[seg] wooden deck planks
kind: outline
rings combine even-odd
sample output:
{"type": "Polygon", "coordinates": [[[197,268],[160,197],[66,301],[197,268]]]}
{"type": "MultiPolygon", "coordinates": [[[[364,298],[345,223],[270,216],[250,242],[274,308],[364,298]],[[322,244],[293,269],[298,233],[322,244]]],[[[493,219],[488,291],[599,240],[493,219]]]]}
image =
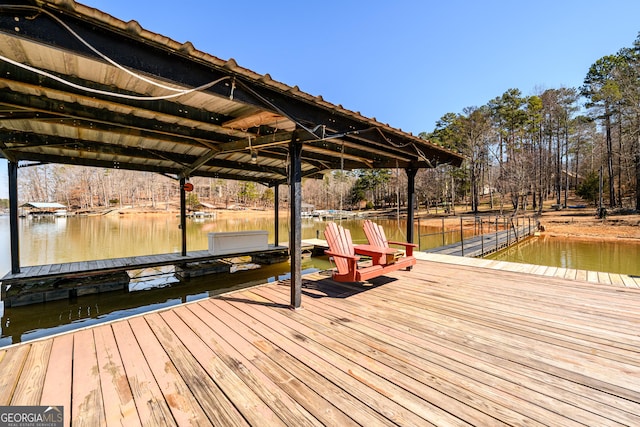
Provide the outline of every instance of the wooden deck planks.
{"type": "Polygon", "coordinates": [[[52,345],[39,405],[54,406],[62,406],[64,409],[64,425],[69,425],[71,417],[72,386],[73,372],[73,350],[74,334],[66,334],[51,339],[52,345]]]}
{"type": "Polygon", "coordinates": [[[101,388],[104,404],[106,426],[126,425],[131,426],[141,426],[135,406],[131,389],[127,380],[122,362],[112,329],[109,325],[94,328],[94,335],[101,388]]]}
{"type": "MultiPolygon", "coordinates": [[[[493,349],[499,348],[502,350],[499,339],[498,341],[481,346],[478,349],[478,353],[474,355],[469,362],[469,366],[475,366],[479,363],[477,358],[484,358],[493,351],[493,349]]],[[[419,329],[419,325],[424,325],[439,324],[433,320],[435,319],[423,319],[422,322],[413,323],[409,321],[405,322],[401,320],[399,324],[406,323],[406,327],[411,330],[419,329]]],[[[442,348],[442,346],[447,346],[451,347],[451,343],[452,337],[450,331],[445,335],[449,338],[443,342],[436,342],[431,348],[442,348]]],[[[447,354],[445,361],[450,366],[452,362],[459,360],[463,357],[458,353],[456,354],[447,354]]],[[[468,347],[468,339],[466,334],[462,333],[458,339],[462,346],[460,351],[464,351],[464,348],[468,347]]],[[[427,331],[429,336],[445,336],[444,332],[438,328],[425,330],[427,331]]],[[[533,378],[537,379],[541,377],[541,373],[545,370],[534,370],[531,378],[526,381],[531,382],[533,378]]],[[[368,310],[372,319],[376,319],[380,317],[378,313],[373,308],[368,310]]],[[[499,360],[494,364],[497,366],[504,366],[510,364],[509,359],[504,360],[499,360]]],[[[592,388],[588,387],[577,393],[576,396],[580,396],[584,393],[589,394],[592,388]]],[[[495,378],[489,382],[493,384],[491,390],[491,394],[496,394],[495,389],[495,378]]],[[[522,370],[522,365],[516,365],[513,372],[518,372],[522,370]]],[[[389,311],[394,312],[397,308],[396,306],[385,309],[385,313],[389,311]]],[[[507,372],[503,377],[509,379],[515,374],[507,372]]],[[[415,316],[398,316],[402,319],[412,319],[415,316]]],[[[446,317],[460,318],[460,315],[452,316],[448,312],[446,317]]],[[[389,288],[388,292],[392,295],[396,295],[398,294],[389,288]]],[[[410,345],[406,345],[407,348],[414,348],[415,343],[411,343],[410,345]]],[[[549,392],[545,390],[540,396],[547,396],[549,392]]],[[[592,419],[593,415],[586,413],[587,419],[592,419]]],[[[471,375],[471,378],[478,378],[478,373],[471,375]]],[[[594,402],[590,402],[584,407],[593,406],[594,402]]],[[[397,325],[396,321],[390,321],[390,325],[397,325]]],[[[393,336],[398,336],[400,332],[396,332],[391,335],[393,336]]],[[[437,306],[443,305],[440,301],[436,302],[437,306]]],[[[520,349],[516,349],[514,354],[520,353],[520,349]]],[[[567,383],[572,386],[573,381],[569,380],[567,383]]],[[[336,314],[344,317],[344,312],[336,314]]],[[[359,308],[353,311],[356,312],[362,312],[359,308]]],[[[389,301],[385,295],[385,303],[389,301]]],[[[527,353],[526,348],[521,351],[527,353]]],[[[604,393],[603,396],[608,397],[608,394],[604,393]]],[[[638,422],[639,418],[635,418],[635,422],[638,422]]],[[[550,378],[555,379],[555,374],[550,378]]],[[[549,406],[548,402],[543,406],[549,406]]],[[[624,404],[627,401],[621,400],[624,404]]],[[[637,404],[634,410],[638,409],[637,404]]],[[[348,323],[348,325],[353,325],[353,323],[348,323]]],[[[496,357],[501,357],[501,355],[497,355],[496,357]]],[[[566,421],[560,424],[566,424],[566,421]]],[[[406,302],[406,298],[402,300],[406,302]]],[[[389,340],[388,336],[385,340],[389,340]]],[[[518,386],[518,390],[522,387],[518,386]]],[[[547,419],[548,415],[544,418],[547,419]]],[[[429,299],[428,295],[426,298],[429,299]]]]}
{"type": "Polygon", "coordinates": [[[349,362],[343,355],[333,351],[326,351],[326,347],[317,343],[305,335],[299,324],[297,330],[268,318],[251,304],[243,308],[242,313],[238,311],[239,302],[231,302],[230,306],[235,306],[235,310],[224,304],[218,306],[224,310],[236,314],[239,318],[245,313],[260,322],[256,327],[262,335],[279,343],[282,349],[291,355],[303,361],[319,375],[325,378],[348,393],[352,394],[372,409],[381,414],[392,414],[390,420],[401,425],[421,425],[426,423],[429,416],[439,422],[455,423],[455,418],[432,405],[427,404],[421,399],[375,373],[368,367],[364,367],[357,363],[349,362]],[[287,339],[282,340],[281,335],[287,339]],[[424,414],[429,410],[429,415],[424,414]]]}
{"type": "Polygon", "coordinates": [[[145,319],[140,317],[131,320],[130,324],[148,364],[169,407],[178,425],[209,425],[211,422],[204,411],[182,376],[145,319]]]}
{"type": "MultiPolygon", "coordinates": [[[[451,418],[449,414],[442,414],[437,418],[441,408],[456,406],[459,400],[467,401],[467,406],[462,406],[456,417],[474,419],[478,424],[496,424],[496,419],[485,413],[487,406],[479,402],[478,396],[464,391],[457,394],[449,387],[434,377],[434,371],[421,370],[423,360],[398,348],[397,350],[387,347],[383,353],[378,351],[384,343],[389,343],[387,338],[380,339],[371,333],[363,334],[343,325],[339,318],[329,319],[322,317],[323,309],[318,307],[318,315],[306,309],[300,316],[291,314],[284,322],[296,327],[291,333],[295,335],[304,335],[308,342],[316,342],[318,346],[329,349],[347,359],[341,365],[355,364],[392,383],[409,395],[420,396],[421,405],[419,409],[412,406],[412,400],[404,396],[396,397],[397,402],[421,415],[425,420],[448,424],[459,421],[451,418]],[[341,334],[339,340],[332,337],[337,331],[341,334]]],[[[285,293],[272,292],[271,289],[255,289],[252,293],[267,300],[278,301],[287,299],[285,293]]],[[[379,387],[385,394],[389,394],[389,387],[379,387]]]]}
{"type": "MultiPolygon", "coordinates": [[[[427,337],[447,337],[440,342],[437,341],[427,348],[442,349],[446,358],[442,361],[449,366],[456,361],[468,359],[469,366],[481,366],[484,370],[493,365],[497,370],[512,364],[511,355],[508,348],[499,342],[503,339],[496,337],[494,342],[484,342],[477,338],[470,341],[468,334],[474,329],[470,327],[466,328],[467,323],[459,324],[463,318],[446,310],[437,318],[419,319],[415,321],[407,320],[401,321],[400,325],[404,325],[413,332],[423,330],[427,337]],[[449,325],[448,319],[455,319],[453,324],[449,325]],[[456,353],[447,353],[453,349],[456,353]],[[452,347],[452,343],[457,343],[452,347]]],[[[543,377],[544,370],[534,369],[532,378],[539,378],[543,377]]],[[[514,372],[526,371],[523,364],[518,363],[512,368],[514,372]]],[[[510,380],[514,374],[507,373],[501,376],[510,380]]],[[[399,314],[399,319],[412,319],[412,317],[399,314]]],[[[438,307],[442,305],[442,301],[434,301],[433,305],[438,307]]],[[[374,310],[371,314],[372,318],[376,318],[378,314],[374,310]]],[[[515,349],[514,354],[518,354],[521,350],[515,349]]],[[[549,407],[550,403],[548,403],[542,407],[549,407]]],[[[470,376],[477,379],[477,374],[470,376]]],[[[491,382],[496,386],[495,379],[491,382]]],[[[391,324],[395,325],[397,323],[392,321],[391,324]]],[[[393,295],[393,290],[388,291],[393,295]]],[[[473,322],[467,324],[473,326],[473,322]]],[[[526,381],[531,382],[531,378],[526,381]]],[[[492,394],[496,393],[492,389],[492,394]]],[[[531,395],[535,398],[536,394],[531,395]]],[[[524,353],[528,351],[523,349],[524,353]]]]}
{"type": "Polygon", "coordinates": [[[73,425],[85,426],[105,426],[106,422],[105,418],[99,371],[93,334],[93,330],[88,329],[77,332],[74,337],[73,348],[73,371],[72,380],[71,419],[73,425]]]}
{"type": "Polygon", "coordinates": [[[188,306],[179,308],[173,311],[181,320],[189,325],[193,331],[205,343],[252,389],[253,393],[274,410],[287,425],[303,426],[336,425],[350,425],[351,421],[345,416],[335,416],[336,409],[330,405],[320,396],[292,375],[284,373],[283,369],[263,356],[253,345],[235,332],[233,327],[221,322],[200,304],[193,304],[188,306]],[[291,394],[299,396],[298,401],[292,398],[291,394]],[[214,329],[209,325],[214,325],[214,329]]]}
{"type": "Polygon", "coordinates": [[[111,325],[117,343],[124,368],[140,420],[142,425],[149,426],[157,425],[170,426],[176,425],[166,400],[138,343],[129,322],[117,322],[111,325]]]}
{"type": "Polygon", "coordinates": [[[399,271],[371,280],[371,284],[338,284],[321,272],[304,277],[302,310],[289,310],[289,288],[286,282],[253,288],[52,338],[0,349],[0,401],[65,405],[65,416],[78,425],[296,425],[640,425],[640,318],[638,289],[570,280],[556,268],[550,276],[536,276],[532,267],[520,266],[512,271],[497,271],[490,268],[511,267],[508,263],[484,263],[484,267],[420,261],[411,272],[399,271]]]}
{"type": "Polygon", "coordinates": [[[52,340],[39,341],[32,344],[24,365],[20,379],[19,379],[11,401],[11,406],[28,406],[39,405],[44,381],[47,370],[49,357],[52,346],[52,340]]]}
{"type": "Polygon", "coordinates": [[[330,411],[331,418],[344,421],[346,425],[373,425],[393,425],[392,421],[387,421],[385,417],[372,411],[365,403],[351,397],[349,393],[325,376],[317,373],[315,363],[307,361],[303,363],[302,355],[293,355],[270,340],[265,336],[254,330],[254,325],[259,323],[245,319],[250,323],[239,322],[238,318],[224,310],[217,309],[225,305],[219,305],[213,301],[208,301],[209,304],[202,304],[222,322],[232,325],[244,339],[248,339],[257,350],[264,355],[259,356],[260,360],[266,357],[272,361],[277,370],[284,369],[300,381],[306,384],[320,396],[326,399],[340,411],[330,411]],[[350,420],[341,414],[346,415],[350,420]]]}
{"type": "Polygon", "coordinates": [[[12,351],[5,352],[0,362],[0,406],[6,406],[10,404],[19,379],[30,349],[30,343],[29,345],[20,346],[20,347],[12,351]]]}
{"type": "MultiPolygon", "coordinates": [[[[232,381],[219,372],[215,372],[215,366],[219,359],[213,354],[205,349],[203,344],[191,339],[194,334],[177,323],[172,325],[187,335],[178,337],[158,314],[152,314],[146,318],[157,337],[160,337],[164,347],[182,377],[188,379],[189,386],[194,395],[212,418],[213,425],[237,426],[244,426],[248,425],[239,410],[234,405],[220,385],[221,381],[232,381]]],[[[249,410],[253,402],[248,395],[243,405],[249,410]]]]}
{"type": "MultiPolygon", "coordinates": [[[[505,363],[496,363],[492,371],[488,374],[476,368],[478,362],[460,352],[454,353],[450,343],[443,342],[424,343],[413,334],[378,323],[376,313],[372,314],[371,319],[358,318],[350,322],[344,322],[345,313],[338,310],[326,310],[326,306],[319,301],[313,300],[313,307],[305,305],[304,315],[309,325],[324,325],[337,333],[352,336],[356,342],[364,343],[363,349],[375,355],[380,360],[389,366],[389,373],[399,370],[422,379],[429,387],[424,387],[418,394],[427,398],[429,388],[433,387],[452,398],[443,408],[457,407],[460,415],[464,412],[464,407],[455,404],[461,402],[493,415],[493,419],[477,415],[465,418],[479,425],[494,425],[500,422],[516,425],[531,424],[531,420],[525,418],[513,409],[530,405],[528,416],[537,411],[542,419],[549,420],[554,416],[543,408],[549,405],[548,397],[544,397],[537,402],[528,394],[525,401],[521,384],[509,382],[513,375],[508,371],[499,373],[505,363]],[[530,399],[540,406],[529,404],[530,399]],[[384,349],[384,353],[378,352],[377,349],[384,349]],[[502,382],[498,374],[503,377],[502,382]]],[[[269,294],[271,298],[285,297],[265,288],[254,290],[261,295],[269,294]]],[[[556,422],[567,426],[567,421],[557,417],[556,422]]],[[[352,311],[347,309],[347,313],[361,312],[358,308],[352,311]]],[[[353,341],[350,345],[357,347],[353,341]]]]}
{"type": "MultiPolygon", "coordinates": [[[[0,279],[4,285],[26,281],[67,277],[92,276],[111,272],[132,270],[160,266],[208,261],[216,259],[222,259],[237,256],[243,256],[243,253],[224,255],[212,255],[206,250],[188,252],[186,256],[176,253],[163,254],[96,260],[32,266],[23,266],[18,274],[8,273],[0,279]]],[[[286,249],[285,247],[269,245],[269,250],[250,253],[270,253],[279,252],[286,249]]]]}

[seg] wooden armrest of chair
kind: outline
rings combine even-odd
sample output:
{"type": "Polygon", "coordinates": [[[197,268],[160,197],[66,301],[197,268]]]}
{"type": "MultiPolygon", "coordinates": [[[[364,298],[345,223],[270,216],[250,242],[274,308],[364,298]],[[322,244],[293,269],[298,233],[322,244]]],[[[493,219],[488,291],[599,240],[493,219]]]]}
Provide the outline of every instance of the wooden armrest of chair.
{"type": "Polygon", "coordinates": [[[404,246],[407,258],[413,256],[413,250],[419,246],[416,244],[404,242],[388,241],[388,244],[403,246],[404,246]]]}
{"type": "Polygon", "coordinates": [[[344,258],[348,260],[357,261],[360,259],[360,256],[354,256],[343,254],[332,252],[328,250],[325,250],[325,254],[329,256],[335,257],[344,258]]]}
{"type": "Polygon", "coordinates": [[[404,242],[390,241],[388,241],[388,244],[401,245],[401,246],[410,247],[418,247],[418,245],[416,244],[404,242]]]}

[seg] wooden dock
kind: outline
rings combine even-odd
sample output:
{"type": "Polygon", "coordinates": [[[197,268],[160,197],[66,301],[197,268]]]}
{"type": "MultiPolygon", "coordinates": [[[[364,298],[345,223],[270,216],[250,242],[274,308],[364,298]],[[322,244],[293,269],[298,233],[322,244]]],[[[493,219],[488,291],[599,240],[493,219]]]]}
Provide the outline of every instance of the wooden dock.
{"type": "Polygon", "coordinates": [[[302,310],[289,309],[289,284],[278,282],[45,339],[0,349],[0,405],[62,405],[67,422],[73,425],[221,425],[228,426],[411,425],[560,425],[565,426],[640,425],[640,289],[615,287],[555,277],[420,260],[412,271],[396,271],[367,285],[336,284],[324,273],[304,277],[302,310]]]}
{"type": "Polygon", "coordinates": [[[532,274],[539,276],[561,278],[567,279],[620,287],[640,288],[640,276],[587,270],[529,264],[485,259],[479,258],[471,258],[448,255],[420,252],[415,252],[416,259],[456,265],[463,265],[472,267],[487,268],[496,270],[532,274]]]}
{"type": "Polygon", "coordinates": [[[478,235],[451,244],[425,250],[425,252],[430,253],[469,257],[482,257],[488,254],[498,251],[518,242],[534,233],[534,228],[526,225],[521,226],[515,227],[495,232],[478,235]]]}

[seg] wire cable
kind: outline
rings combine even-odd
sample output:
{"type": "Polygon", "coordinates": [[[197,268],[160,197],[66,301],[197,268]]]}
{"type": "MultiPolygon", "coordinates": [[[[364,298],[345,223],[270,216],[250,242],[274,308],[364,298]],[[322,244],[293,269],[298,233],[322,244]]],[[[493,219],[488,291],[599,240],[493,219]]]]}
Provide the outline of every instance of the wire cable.
{"type": "Polygon", "coordinates": [[[52,79],[68,86],[81,90],[96,94],[132,100],[153,101],[170,99],[195,92],[205,90],[221,82],[231,78],[226,76],[216,80],[191,89],[180,89],[162,84],[148,78],[132,71],[108,57],[90,44],[78,34],[62,20],[53,14],[43,9],[33,6],[20,6],[0,5],[0,10],[5,10],[34,11],[45,14],[51,18],[97,55],[120,70],[140,80],[160,88],[174,92],[176,92],[170,95],[152,96],[143,96],[123,94],[91,88],[71,82],[46,71],[18,62],[4,56],[0,55],[0,60],[4,61],[13,65],[52,79]]]}
{"type": "Polygon", "coordinates": [[[124,94],[96,89],[74,83],[48,72],[13,60],[2,55],[0,55],[0,60],[32,72],[49,78],[76,89],[96,94],[131,100],[150,101],[163,100],[175,98],[191,93],[207,89],[225,80],[231,79],[227,76],[226,76],[192,89],[186,90],[181,92],[168,95],[154,96],[144,96],[124,94]]]}
{"type": "Polygon", "coordinates": [[[77,33],[62,20],[50,12],[35,6],[17,6],[1,5],[0,10],[7,9],[5,10],[36,11],[42,13],[50,17],[83,44],[97,55],[114,66],[128,74],[138,79],[161,88],[179,93],[187,93],[188,90],[176,88],[159,83],[143,76],[128,69],[107,56],[94,47],[77,33]]]}

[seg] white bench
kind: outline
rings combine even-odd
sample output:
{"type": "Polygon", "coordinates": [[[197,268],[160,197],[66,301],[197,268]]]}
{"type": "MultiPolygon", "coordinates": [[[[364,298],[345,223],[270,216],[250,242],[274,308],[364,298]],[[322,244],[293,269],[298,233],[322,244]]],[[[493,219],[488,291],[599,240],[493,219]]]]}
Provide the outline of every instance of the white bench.
{"type": "Polygon", "coordinates": [[[235,254],[239,253],[260,251],[268,249],[268,232],[263,230],[248,230],[250,231],[228,232],[216,232],[208,233],[208,252],[213,255],[235,254]]]}

